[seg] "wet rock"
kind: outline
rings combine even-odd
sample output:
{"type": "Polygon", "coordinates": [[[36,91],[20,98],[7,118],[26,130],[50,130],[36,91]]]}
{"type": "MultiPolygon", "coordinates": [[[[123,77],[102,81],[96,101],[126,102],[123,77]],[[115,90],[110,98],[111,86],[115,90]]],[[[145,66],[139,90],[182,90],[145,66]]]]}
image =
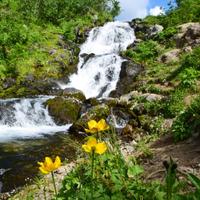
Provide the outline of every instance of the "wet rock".
{"type": "Polygon", "coordinates": [[[78,119],[76,118],[78,118],[82,103],[79,101],[73,98],[57,97],[53,98],[55,99],[49,99],[46,103],[46,104],[48,107],[49,114],[52,116],[57,124],[65,124],[72,123],[78,119]]]}
{"type": "Polygon", "coordinates": [[[110,115],[108,120],[112,125],[117,127],[118,128],[124,128],[129,121],[132,120],[132,123],[135,124],[136,127],[138,124],[137,116],[127,107],[125,106],[123,107],[118,105],[116,106],[111,108],[111,115],[110,115]]]}
{"type": "Polygon", "coordinates": [[[85,102],[86,98],[83,92],[80,90],[73,88],[67,88],[63,90],[62,95],[62,96],[67,97],[78,99],[78,100],[83,102],[84,100],[85,102]]]}
{"type": "Polygon", "coordinates": [[[176,43],[176,47],[179,48],[183,48],[185,46],[189,46],[194,47],[199,45],[200,43],[200,23],[194,23],[190,22],[190,23],[183,24],[179,26],[180,31],[175,37],[176,43]]]}
{"type": "Polygon", "coordinates": [[[125,61],[122,63],[120,75],[119,79],[117,83],[116,90],[112,92],[111,92],[110,96],[113,97],[118,97],[122,95],[123,94],[130,92],[132,89],[133,91],[134,83],[134,78],[136,78],[143,70],[143,66],[140,64],[133,63],[130,61],[125,61]]]}
{"type": "Polygon", "coordinates": [[[80,55],[84,60],[84,61],[81,67],[82,68],[89,59],[95,57],[95,54],[93,53],[88,54],[85,53],[80,55]]]}
{"type": "Polygon", "coordinates": [[[179,49],[174,49],[172,50],[167,52],[160,56],[162,57],[158,58],[159,61],[165,63],[175,62],[179,60],[179,56],[181,52],[181,50],[179,49]]]}

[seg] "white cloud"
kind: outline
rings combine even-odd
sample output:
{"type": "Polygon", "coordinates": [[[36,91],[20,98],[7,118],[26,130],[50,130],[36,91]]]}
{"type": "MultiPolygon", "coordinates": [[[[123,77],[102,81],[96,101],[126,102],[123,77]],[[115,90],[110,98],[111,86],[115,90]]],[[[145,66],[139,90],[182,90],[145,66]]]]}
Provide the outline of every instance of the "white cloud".
{"type": "Polygon", "coordinates": [[[129,21],[133,19],[138,17],[140,18],[144,18],[148,13],[147,7],[149,2],[149,0],[119,0],[121,7],[121,13],[117,18],[118,20],[125,21],[129,21]]]}
{"type": "Polygon", "coordinates": [[[160,14],[165,14],[165,13],[162,7],[158,6],[153,7],[155,8],[150,9],[149,14],[155,16],[162,15],[160,14]]]}

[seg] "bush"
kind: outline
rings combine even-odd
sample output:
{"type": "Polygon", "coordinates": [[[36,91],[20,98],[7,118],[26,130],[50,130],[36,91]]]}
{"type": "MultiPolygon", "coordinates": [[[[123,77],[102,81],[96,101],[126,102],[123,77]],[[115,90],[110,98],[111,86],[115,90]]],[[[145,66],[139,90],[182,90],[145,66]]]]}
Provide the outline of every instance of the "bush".
{"type": "Polygon", "coordinates": [[[175,141],[183,140],[188,138],[189,137],[194,133],[199,133],[200,125],[200,96],[198,97],[197,97],[191,105],[190,107],[189,107],[182,113],[177,117],[173,124],[172,129],[173,134],[175,141]]]}
{"type": "Polygon", "coordinates": [[[149,60],[153,60],[159,55],[159,51],[160,51],[158,46],[157,42],[156,42],[152,40],[147,40],[149,41],[146,41],[139,43],[137,47],[134,51],[130,49],[128,50],[124,53],[125,55],[126,56],[132,59],[133,61],[138,62],[145,62],[149,60]]]}

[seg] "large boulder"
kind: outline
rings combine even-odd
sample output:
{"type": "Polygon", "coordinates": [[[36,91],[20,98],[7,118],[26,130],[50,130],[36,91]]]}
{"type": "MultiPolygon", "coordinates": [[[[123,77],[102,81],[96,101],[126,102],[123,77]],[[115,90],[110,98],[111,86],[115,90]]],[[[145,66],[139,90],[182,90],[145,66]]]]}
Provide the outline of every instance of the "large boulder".
{"type": "Polygon", "coordinates": [[[152,38],[153,37],[159,33],[163,31],[164,27],[163,29],[163,26],[156,24],[152,26],[151,25],[147,32],[147,34],[148,38],[152,38]]]}
{"type": "Polygon", "coordinates": [[[179,26],[180,31],[179,32],[175,37],[176,43],[176,47],[178,48],[182,48],[186,46],[190,46],[194,47],[199,45],[200,43],[200,23],[194,23],[190,22],[190,23],[183,24],[179,26]]]}
{"type": "Polygon", "coordinates": [[[54,97],[56,98],[50,99],[46,102],[46,104],[48,107],[49,114],[53,117],[55,122],[58,124],[65,124],[72,123],[78,119],[76,118],[78,118],[82,103],[76,99],[72,98],[58,97],[54,97]]]}
{"type": "Polygon", "coordinates": [[[111,92],[110,95],[112,97],[118,97],[133,90],[134,84],[134,80],[143,70],[144,69],[142,65],[140,64],[130,62],[132,61],[127,60],[123,62],[121,68],[119,79],[117,83],[116,90],[111,92]]]}
{"type": "Polygon", "coordinates": [[[137,19],[133,19],[130,23],[129,21],[129,25],[133,28],[137,39],[147,40],[148,39],[152,38],[159,33],[164,29],[163,26],[157,24],[153,25],[150,25],[142,20],[143,19],[135,18],[137,19]]]}
{"type": "Polygon", "coordinates": [[[171,50],[165,53],[158,58],[158,62],[159,61],[163,63],[167,63],[179,61],[179,58],[181,51],[180,49],[175,49],[171,50]]]}
{"type": "Polygon", "coordinates": [[[73,88],[67,88],[63,90],[62,95],[62,96],[70,98],[68,97],[73,98],[74,98],[82,102],[86,100],[86,98],[83,92],[80,90],[73,88]]]}

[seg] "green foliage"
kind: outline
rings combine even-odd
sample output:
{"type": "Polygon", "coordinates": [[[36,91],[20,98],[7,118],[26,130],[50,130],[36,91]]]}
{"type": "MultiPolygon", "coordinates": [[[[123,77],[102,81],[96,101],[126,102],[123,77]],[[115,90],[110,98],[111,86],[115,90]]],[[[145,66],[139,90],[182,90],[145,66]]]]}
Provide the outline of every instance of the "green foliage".
{"type": "Polygon", "coordinates": [[[125,51],[124,55],[132,59],[133,61],[138,62],[146,62],[148,60],[154,60],[159,54],[160,49],[159,49],[158,45],[155,41],[151,40],[150,40],[139,43],[138,45],[134,51],[130,49],[126,51],[125,51]]]}
{"type": "Polygon", "coordinates": [[[114,17],[119,11],[119,6],[117,1],[113,0],[105,0],[101,1],[95,0],[91,1],[91,0],[50,0],[47,1],[43,0],[19,0],[19,10],[24,16],[24,17],[28,16],[29,21],[30,20],[35,18],[35,20],[43,22],[50,22],[57,25],[61,22],[66,21],[73,19],[82,17],[89,14],[93,15],[95,13],[97,14],[106,11],[110,13],[114,17]]]}
{"type": "Polygon", "coordinates": [[[182,113],[178,116],[174,122],[172,127],[172,131],[175,141],[177,141],[185,139],[189,137],[194,133],[198,132],[198,131],[200,127],[200,97],[197,97],[191,105],[182,113]]]}
{"type": "Polygon", "coordinates": [[[58,200],[71,199],[124,199],[157,199],[155,194],[154,189],[158,185],[144,183],[140,179],[143,169],[138,165],[134,159],[133,159],[128,162],[126,162],[120,151],[118,143],[116,139],[116,133],[112,131],[109,135],[110,135],[110,139],[107,138],[106,140],[109,145],[109,149],[107,153],[100,155],[94,157],[90,154],[71,172],[66,176],[63,182],[62,187],[58,196],[58,200]],[[92,167],[91,164],[91,158],[92,160],[92,167]],[[91,168],[92,170],[92,176],[91,173],[91,168]]]}
{"type": "Polygon", "coordinates": [[[155,37],[155,41],[156,39],[159,43],[167,45],[166,46],[166,48],[175,46],[174,35],[177,34],[178,31],[176,27],[171,27],[171,26],[165,29],[161,32],[155,37]]]}
{"type": "Polygon", "coordinates": [[[182,63],[182,67],[185,68],[193,67],[194,68],[198,70],[200,70],[200,61],[199,57],[200,53],[200,47],[198,47],[194,49],[191,53],[186,56],[182,63]]]}
{"type": "Polygon", "coordinates": [[[200,76],[200,71],[197,70],[193,68],[187,68],[181,73],[180,73],[179,77],[181,82],[180,85],[181,87],[186,88],[191,88],[195,86],[196,81],[200,76]]]}
{"type": "Polygon", "coordinates": [[[169,117],[172,118],[178,115],[182,112],[184,111],[185,107],[184,103],[183,102],[185,95],[187,91],[188,90],[177,89],[176,90],[172,92],[167,100],[166,99],[163,105],[163,112],[165,116],[165,117],[169,117]]]}
{"type": "Polygon", "coordinates": [[[178,25],[189,22],[198,22],[200,18],[200,0],[184,0],[179,3],[178,2],[178,7],[176,7],[173,9],[169,11],[168,11],[166,16],[162,18],[161,22],[164,27],[168,27],[176,25],[178,25]]]}

